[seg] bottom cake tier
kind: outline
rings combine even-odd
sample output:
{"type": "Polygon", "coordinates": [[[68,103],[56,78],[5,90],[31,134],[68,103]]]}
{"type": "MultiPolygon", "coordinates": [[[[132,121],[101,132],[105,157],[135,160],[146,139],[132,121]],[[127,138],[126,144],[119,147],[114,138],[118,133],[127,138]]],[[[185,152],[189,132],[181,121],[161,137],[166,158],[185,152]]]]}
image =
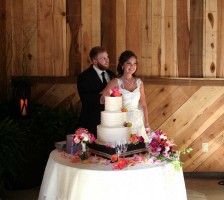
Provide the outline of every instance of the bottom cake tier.
{"type": "MultiPolygon", "coordinates": [[[[110,159],[112,155],[116,154],[115,149],[116,148],[111,147],[107,147],[107,146],[94,143],[90,144],[88,146],[92,154],[95,155],[93,154],[100,156],[110,159]]],[[[127,152],[126,152],[123,154],[120,155],[123,156],[127,157],[131,156],[135,154],[141,153],[145,153],[147,151],[145,147],[145,143],[140,143],[135,145],[133,144],[129,144],[128,147],[127,152]]]]}

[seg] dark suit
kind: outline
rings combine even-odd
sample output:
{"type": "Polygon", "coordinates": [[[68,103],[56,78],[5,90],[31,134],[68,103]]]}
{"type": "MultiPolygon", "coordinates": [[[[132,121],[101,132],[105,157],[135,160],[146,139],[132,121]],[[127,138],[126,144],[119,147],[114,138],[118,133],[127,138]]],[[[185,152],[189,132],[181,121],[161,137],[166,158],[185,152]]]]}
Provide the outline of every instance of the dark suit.
{"type": "MultiPolygon", "coordinates": [[[[104,105],[100,103],[100,96],[102,95],[98,94],[104,89],[103,84],[96,71],[95,70],[91,64],[91,66],[80,74],[78,78],[77,85],[79,95],[82,103],[82,107],[78,126],[81,127],[86,128],[96,136],[96,126],[101,123],[100,122],[100,112],[104,110],[104,105]]],[[[114,73],[108,70],[106,70],[109,75],[111,80],[114,76],[114,73]]]]}

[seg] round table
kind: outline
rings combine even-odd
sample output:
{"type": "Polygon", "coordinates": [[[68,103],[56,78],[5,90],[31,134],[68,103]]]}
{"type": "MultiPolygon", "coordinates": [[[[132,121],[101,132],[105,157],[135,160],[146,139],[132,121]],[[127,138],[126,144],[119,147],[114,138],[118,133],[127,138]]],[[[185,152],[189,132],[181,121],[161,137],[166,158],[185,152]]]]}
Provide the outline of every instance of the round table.
{"type": "Polygon", "coordinates": [[[76,163],[72,163],[69,159],[65,159],[60,152],[54,150],[50,154],[43,178],[39,195],[39,200],[115,200],[135,200],[139,199],[150,200],[169,200],[185,200],[187,199],[184,179],[182,170],[176,171],[173,166],[169,163],[151,164],[141,163],[131,167],[126,168],[122,170],[112,170],[112,164],[107,165],[99,164],[84,164],[80,162],[76,163]]]}

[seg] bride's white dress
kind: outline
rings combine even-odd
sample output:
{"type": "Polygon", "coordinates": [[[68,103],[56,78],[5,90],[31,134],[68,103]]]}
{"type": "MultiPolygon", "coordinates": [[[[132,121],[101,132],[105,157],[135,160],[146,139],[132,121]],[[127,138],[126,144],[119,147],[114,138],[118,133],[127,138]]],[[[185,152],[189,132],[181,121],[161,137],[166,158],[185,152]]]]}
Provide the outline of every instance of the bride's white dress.
{"type": "Polygon", "coordinates": [[[127,109],[128,110],[127,115],[127,122],[131,122],[132,124],[131,130],[132,134],[136,134],[143,137],[145,141],[148,141],[148,138],[145,131],[144,122],[144,117],[142,109],[139,102],[140,98],[140,92],[141,80],[138,78],[136,78],[137,88],[132,92],[129,91],[124,88],[124,85],[122,80],[118,78],[117,77],[118,87],[119,85],[119,90],[122,94],[123,107],[127,109]]]}

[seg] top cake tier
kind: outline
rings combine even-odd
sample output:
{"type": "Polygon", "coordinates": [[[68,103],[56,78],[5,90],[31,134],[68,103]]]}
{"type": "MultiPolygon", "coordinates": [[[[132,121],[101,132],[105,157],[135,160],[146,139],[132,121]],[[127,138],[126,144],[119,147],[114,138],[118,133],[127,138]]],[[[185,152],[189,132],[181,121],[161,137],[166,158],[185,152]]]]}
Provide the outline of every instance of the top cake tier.
{"type": "Polygon", "coordinates": [[[121,95],[120,97],[114,97],[106,96],[105,99],[105,111],[113,111],[111,112],[117,111],[121,111],[122,107],[122,99],[121,95]]]}

